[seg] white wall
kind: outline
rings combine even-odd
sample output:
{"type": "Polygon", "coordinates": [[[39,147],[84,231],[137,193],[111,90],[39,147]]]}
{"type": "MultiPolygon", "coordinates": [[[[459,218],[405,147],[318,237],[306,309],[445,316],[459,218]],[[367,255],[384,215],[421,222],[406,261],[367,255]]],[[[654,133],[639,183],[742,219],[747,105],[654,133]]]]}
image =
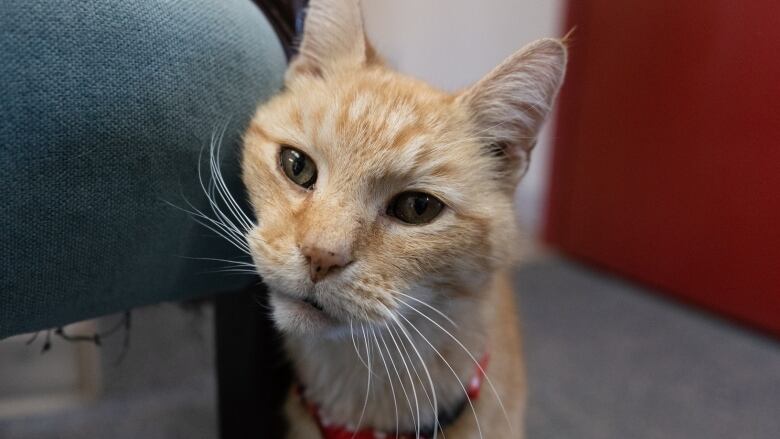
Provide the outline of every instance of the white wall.
{"type": "MultiPolygon", "coordinates": [[[[452,91],[459,89],[477,80],[506,57],[530,41],[542,37],[561,36],[563,0],[362,0],[367,33],[378,50],[392,66],[403,72],[425,80],[439,87],[452,91]]],[[[531,166],[518,191],[518,209],[521,220],[532,233],[538,229],[546,187],[549,152],[549,125],[533,155],[531,166]]]]}

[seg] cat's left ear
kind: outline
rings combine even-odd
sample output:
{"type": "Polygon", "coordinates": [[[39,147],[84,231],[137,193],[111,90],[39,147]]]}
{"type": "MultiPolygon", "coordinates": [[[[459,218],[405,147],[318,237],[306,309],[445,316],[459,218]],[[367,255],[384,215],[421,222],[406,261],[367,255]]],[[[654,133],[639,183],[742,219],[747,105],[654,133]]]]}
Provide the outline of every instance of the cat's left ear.
{"type": "Polygon", "coordinates": [[[457,97],[457,103],[463,105],[474,121],[475,136],[490,149],[485,153],[501,153],[507,160],[507,172],[512,180],[512,184],[516,184],[525,172],[529,163],[530,153],[534,146],[541,127],[550,111],[564,76],[567,57],[565,42],[557,39],[542,39],[528,45],[509,57],[486,76],[457,97]]]}
{"type": "Polygon", "coordinates": [[[304,34],[296,56],[288,68],[286,75],[287,81],[296,76],[302,74],[318,76],[324,76],[328,70],[336,66],[357,67],[365,64],[373,54],[373,50],[368,43],[365,36],[360,5],[360,0],[311,0],[307,10],[304,25],[304,34]]]}

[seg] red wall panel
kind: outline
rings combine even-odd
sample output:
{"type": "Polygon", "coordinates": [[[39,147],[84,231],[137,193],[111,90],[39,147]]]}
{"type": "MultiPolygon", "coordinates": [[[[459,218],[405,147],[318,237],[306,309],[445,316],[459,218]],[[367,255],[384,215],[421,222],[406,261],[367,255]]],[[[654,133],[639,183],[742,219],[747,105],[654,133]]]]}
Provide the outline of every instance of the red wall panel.
{"type": "Polygon", "coordinates": [[[546,229],[546,240],[565,252],[660,288],[675,296],[780,335],[780,1],[685,0],[571,0],[568,23],[575,27],[568,80],[561,97],[546,229]]]}

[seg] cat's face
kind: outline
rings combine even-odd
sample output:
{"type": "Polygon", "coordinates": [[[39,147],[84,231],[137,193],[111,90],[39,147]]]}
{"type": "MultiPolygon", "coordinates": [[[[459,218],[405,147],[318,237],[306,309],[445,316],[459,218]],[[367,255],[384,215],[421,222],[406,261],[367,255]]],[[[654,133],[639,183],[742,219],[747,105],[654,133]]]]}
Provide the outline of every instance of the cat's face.
{"type": "MultiPolygon", "coordinates": [[[[532,139],[541,120],[539,106],[552,98],[516,104],[526,120],[493,120],[512,116],[511,104],[493,95],[500,83],[479,84],[455,97],[393,72],[374,61],[365,42],[358,14],[342,11],[347,17],[337,29],[320,15],[334,14],[334,5],[353,8],[351,0],[326,0],[311,4],[301,55],[289,69],[286,90],[258,110],[244,139],[243,176],[258,221],[247,237],[258,272],[269,286],[274,319],[281,330],[299,333],[339,334],[354,324],[387,322],[400,313],[409,315],[411,306],[458,296],[475,296],[492,272],[511,263],[518,243],[512,208],[513,188],[525,168],[532,139]],[[506,132],[518,138],[505,140],[506,132]]],[[[558,83],[541,87],[557,90],[558,83]]]]}
{"type": "Polygon", "coordinates": [[[273,292],[274,316],[282,328],[304,330],[357,321],[382,320],[400,307],[399,301],[412,301],[401,294],[413,295],[444,284],[465,290],[509,256],[500,238],[515,242],[510,191],[506,191],[493,176],[495,158],[480,148],[458,103],[452,97],[377,67],[323,78],[308,76],[290,82],[288,90],[260,110],[245,138],[244,177],[259,221],[248,237],[258,270],[273,292]],[[316,273],[316,256],[325,257],[325,276],[316,273]],[[300,300],[304,297],[316,302],[323,312],[300,300]],[[311,248],[319,249],[325,255],[315,255],[311,248]]]}

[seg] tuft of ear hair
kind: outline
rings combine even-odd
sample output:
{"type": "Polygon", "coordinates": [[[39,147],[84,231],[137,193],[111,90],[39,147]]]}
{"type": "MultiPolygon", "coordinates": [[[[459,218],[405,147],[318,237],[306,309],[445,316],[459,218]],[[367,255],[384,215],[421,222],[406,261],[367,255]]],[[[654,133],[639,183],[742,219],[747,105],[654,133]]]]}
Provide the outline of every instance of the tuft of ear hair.
{"type": "Polygon", "coordinates": [[[475,129],[474,137],[489,148],[488,153],[502,152],[506,160],[504,172],[508,175],[513,189],[527,169],[531,153],[542,125],[551,110],[555,98],[562,83],[566,67],[567,56],[566,39],[542,39],[529,44],[510,56],[479,81],[458,95],[456,102],[464,107],[473,120],[475,129]]]}
{"type": "Polygon", "coordinates": [[[376,55],[365,36],[360,6],[360,0],[312,0],[307,10],[304,26],[304,34],[296,57],[289,66],[285,78],[288,82],[294,77],[301,74],[324,76],[328,70],[338,67],[358,67],[374,61],[376,55]]]}

